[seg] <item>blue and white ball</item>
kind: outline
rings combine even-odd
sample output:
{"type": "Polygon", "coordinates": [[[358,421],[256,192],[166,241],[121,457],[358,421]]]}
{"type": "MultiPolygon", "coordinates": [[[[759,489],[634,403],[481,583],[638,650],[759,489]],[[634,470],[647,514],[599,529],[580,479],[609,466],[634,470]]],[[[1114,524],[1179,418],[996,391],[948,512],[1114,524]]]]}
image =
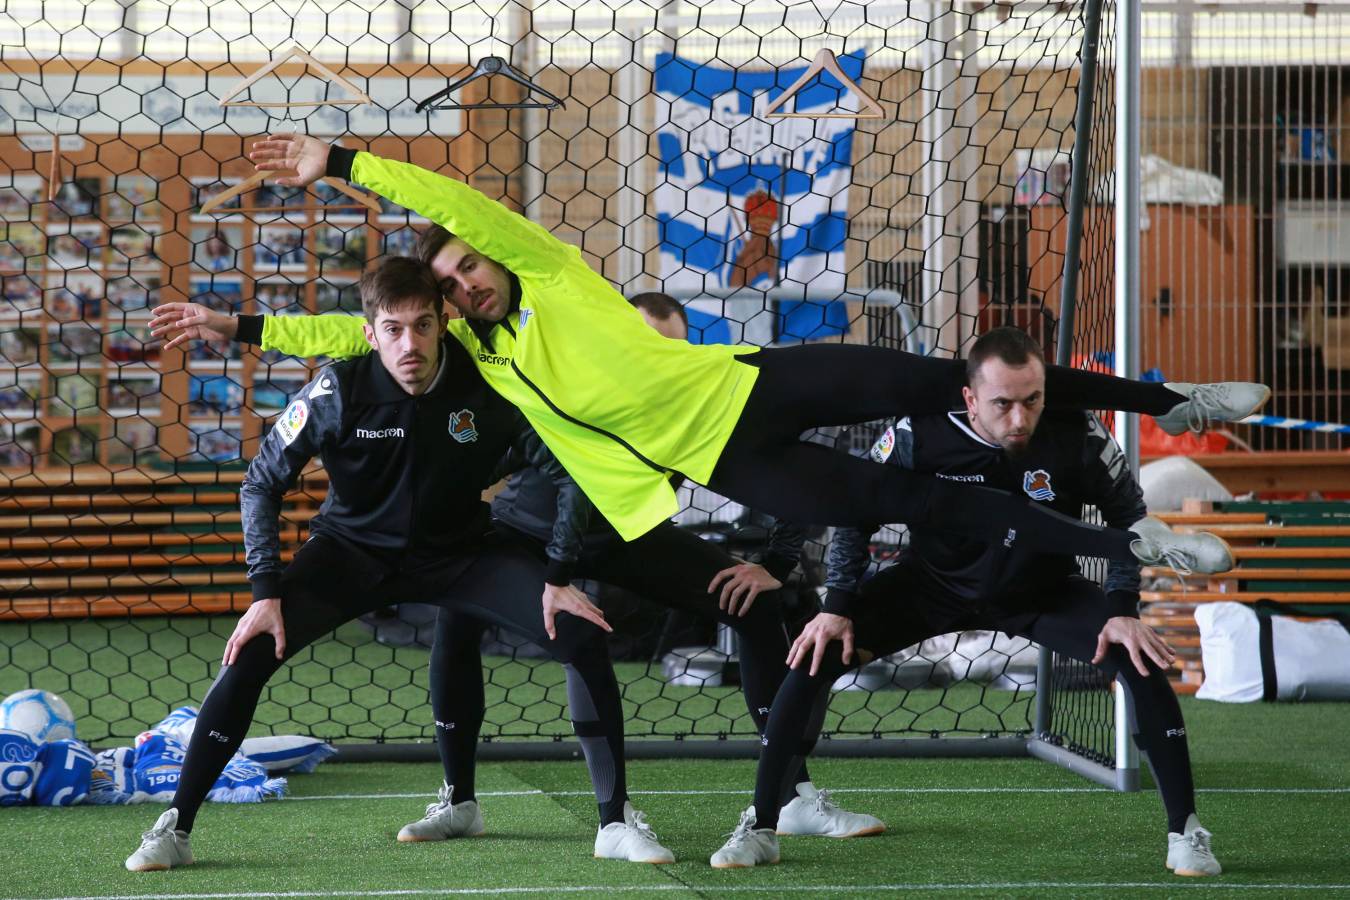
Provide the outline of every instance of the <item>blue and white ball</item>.
{"type": "Polygon", "coordinates": [[[25,733],[38,743],[75,738],[75,723],[72,711],[66,702],[57,695],[43,690],[29,689],[12,694],[0,702],[0,728],[25,733]]]}

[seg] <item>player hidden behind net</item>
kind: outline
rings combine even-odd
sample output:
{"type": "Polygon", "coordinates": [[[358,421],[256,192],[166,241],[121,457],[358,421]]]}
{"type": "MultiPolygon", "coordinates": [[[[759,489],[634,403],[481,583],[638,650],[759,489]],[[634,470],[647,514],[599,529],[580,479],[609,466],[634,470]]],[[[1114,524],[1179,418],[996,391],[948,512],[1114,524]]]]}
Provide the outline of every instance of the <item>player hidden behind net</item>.
{"type": "MultiPolygon", "coordinates": [[[[978,544],[924,527],[911,527],[909,547],[898,561],[858,587],[869,560],[868,541],[876,525],[859,529],[838,529],[829,552],[828,597],[821,613],[807,625],[792,647],[790,672],[774,702],[756,778],[755,799],[724,846],[710,858],[714,868],[746,867],[779,861],[777,804],[768,802],[818,738],[820,719],[812,716],[813,707],[844,671],[938,635],[966,629],[990,629],[1020,636],[1120,677],[1133,697],[1137,723],[1136,743],[1147,755],[1165,807],[1168,828],[1166,867],[1183,876],[1220,875],[1208,832],[1199,824],[1184,722],[1176,696],[1164,672],[1175,656],[1171,648],[1138,618],[1139,567],[1113,560],[1104,587],[1081,576],[1073,555],[1028,552],[978,544]]],[[[1000,327],[978,338],[969,356],[965,411],[900,419],[871,450],[872,465],[983,483],[1027,494],[1050,509],[1078,517],[1084,504],[1096,505],[1109,525],[1146,531],[1162,524],[1147,517],[1142,493],[1117,445],[1092,414],[1044,411],[1046,368],[1038,345],[1021,331],[1000,327]]]]}
{"type": "MultiPolygon", "coordinates": [[[[894,467],[882,467],[799,439],[808,428],[869,422],[903,408],[913,414],[944,412],[958,402],[965,376],[961,361],[921,357],[892,349],[831,343],[770,349],[671,342],[652,332],[618,292],[585,264],[577,249],[463,183],[418,167],[297,135],[257,142],[250,156],[261,171],[296,170],[277,183],[300,187],[327,175],[351,180],[431,219],[418,253],[434,270],[446,299],[466,318],[450,321],[451,334],[467,348],[488,383],[519,408],[586,494],[626,541],[635,539],[674,515],[678,505],[666,473],[677,472],[737,502],[790,521],[845,526],[870,521],[903,522],[1035,551],[1069,552],[1123,561],[1175,563],[1198,572],[1231,568],[1231,553],[1213,535],[1175,535],[1165,528],[1131,531],[1100,528],[1044,510],[1024,495],[929,478],[894,467]]],[[[1054,408],[1109,409],[1155,414],[1164,428],[1178,433],[1194,423],[1241,418],[1265,403],[1270,391],[1262,385],[1234,383],[1212,386],[1146,384],[1060,367],[1047,369],[1047,400],[1054,408]]],[[[262,347],[301,356],[349,355],[362,349],[361,324],[345,316],[268,317],[262,347]]]]}

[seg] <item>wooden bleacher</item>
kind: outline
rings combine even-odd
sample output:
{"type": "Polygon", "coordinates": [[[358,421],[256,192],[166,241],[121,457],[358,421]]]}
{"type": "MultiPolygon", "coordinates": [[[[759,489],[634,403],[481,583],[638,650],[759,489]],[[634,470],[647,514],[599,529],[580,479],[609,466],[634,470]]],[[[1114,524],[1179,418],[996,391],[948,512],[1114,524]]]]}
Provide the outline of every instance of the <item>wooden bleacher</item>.
{"type": "Polygon", "coordinates": [[[1173,677],[1179,692],[1193,693],[1204,679],[1199,634],[1193,613],[1199,604],[1224,601],[1252,603],[1262,599],[1306,605],[1350,605],[1350,503],[1324,502],[1232,502],[1223,504],[1190,503],[1184,512],[1159,516],[1179,530],[1208,530],[1220,535],[1232,545],[1237,565],[1231,572],[1213,576],[1190,576],[1181,581],[1169,570],[1159,567],[1144,568],[1145,586],[1152,580],[1172,582],[1165,588],[1142,591],[1142,621],[1161,632],[1178,653],[1173,677]]]}
{"type": "MultiPolygon", "coordinates": [[[[8,551],[0,557],[0,620],[109,616],[219,613],[246,608],[252,598],[246,576],[238,497],[243,469],[214,469],[176,473],[134,470],[113,473],[94,469],[0,473],[0,548],[8,551]]],[[[317,513],[327,489],[325,472],[317,468],[305,474],[284,503],[281,525],[284,559],[289,559],[307,536],[309,520],[317,513]]]]}

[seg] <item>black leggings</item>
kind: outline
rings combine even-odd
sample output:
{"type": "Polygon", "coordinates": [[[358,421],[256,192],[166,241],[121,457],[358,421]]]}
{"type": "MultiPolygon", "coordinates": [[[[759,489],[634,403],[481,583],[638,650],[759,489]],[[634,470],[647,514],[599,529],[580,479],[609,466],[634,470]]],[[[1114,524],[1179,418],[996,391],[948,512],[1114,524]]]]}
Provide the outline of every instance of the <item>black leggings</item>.
{"type": "MultiPolygon", "coordinates": [[[[1043,612],[999,613],[997,602],[984,614],[962,612],[959,602],[946,597],[905,558],[864,584],[854,623],[855,659],[850,667],[841,663],[842,644],[830,644],[817,674],[811,677],[809,660],[788,674],[774,705],[756,779],[756,808],[758,827],[775,827],[778,817],[774,799],[781,795],[783,783],[798,762],[814,748],[823,718],[819,705],[838,676],[862,663],[855,650],[865,651],[868,659],[885,656],[938,635],[968,629],[1000,630],[1019,635],[1064,655],[1088,663],[1095,654],[1097,637],[1110,615],[1103,591],[1096,583],[1074,576],[1041,592],[1043,612]]],[[[1134,699],[1137,746],[1147,754],[1165,806],[1170,831],[1182,832],[1187,816],[1195,811],[1194,789],[1184,722],[1176,696],[1164,672],[1146,659],[1149,675],[1140,675],[1122,646],[1113,644],[1101,669],[1109,675],[1118,675],[1134,699]]]]}
{"type": "MultiPolygon", "coordinates": [[[[719,547],[667,522],[632,542],[591,540],[577,566],[577,576],[625,589],[666,608],[682,610],[730,626],[736,634],[742,689],[747,708],[761,735],[766,727],[773,701],[786,673],[787,637],[776,592],[758,595],[746,615],[729,615],[718,607],[718,595],[706,592],[713,575],[740,562],[719,547]]],[[[443,608],[438,616],[430,663],[431,700],[447,782],[455,786],[455,801],[472,797],[467,791],[461,798],[461,784],[472,786],[472,751],[483,717],[482,667],[479,643],[486,624],[458,610],[443,608]]],[[[542,558],[543,543],[526,534],[498,526],[500,531],[542,558]]],[[[787,791],[810,778],[804,762],[795,769],[787,791]]],[[[589,726],[574,704],[571,711],[580,739],[589,726]]],[[[613,814],[601,798],[602,819],[613,814]]],[[[616,802],[621,815],[622,799],[616,802]]]]}
{"type": "MultiPolygon", "coordinates": [[[[896,350],[855,345],[824,344],[764,350],[738,359],[761,370],[749,399],[707,485],[713,490],[757,510],[797,523],[860,526],[878,523],[905,523],[1006,544],[1024,552],[1057,552],[1134,562],[1130,532],[1091,525],[1044,509],[1026,497],[969,484],[943,481],[799,440],[802,432],[814,427],[855,424],[884,418],[952,410],[964,380],[964,362],[922,357],[896,350]]],[[[1162,413],[1183,398],[1164,387],[1054,366],[1047,368],[1047,396],[1058,406],[1162,413]]]]}
{"type": "MultiPolygon", "coordinates": [[[[298,552],[282,576],[281,605],[286,641],[286,661],[313,641],[363,613],[409,598],[457,609],[500,625],[537,643],[574,672],[595,706],[618,710],[619,698],[602,631],[583,619],[567,615],[557,617],[557,640],[549,640],[543,628],[541,602],[544,568],[533,556],[500,539],[490,539],[470,554],[392,565],[346,540],[323,534],[312,537],[298,552]]],[[[233,665],[223,666],[203,702],[172,804],[179,812],[179,829],[190,831],[202,801],[246,735],[265,684],[285,661],[276,659],[274,638],[264,633],[245,644],[233,665]]],[[[606,724],[622,744],[622,718],[616,717],[606,724]]]]}

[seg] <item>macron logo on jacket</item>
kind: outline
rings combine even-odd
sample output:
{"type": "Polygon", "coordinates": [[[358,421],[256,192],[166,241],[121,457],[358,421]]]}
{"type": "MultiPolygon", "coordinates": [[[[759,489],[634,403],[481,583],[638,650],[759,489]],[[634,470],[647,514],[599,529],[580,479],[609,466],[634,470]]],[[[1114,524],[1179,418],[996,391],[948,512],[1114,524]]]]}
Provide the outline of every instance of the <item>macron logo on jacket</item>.
{"type": "Polygon", "coordinates": [[[388,428],[373,430],[359,428],[355,429],[355,436],[360,439],[404,438],[405,434],[403,427],[390,427],[388,428]]]}

